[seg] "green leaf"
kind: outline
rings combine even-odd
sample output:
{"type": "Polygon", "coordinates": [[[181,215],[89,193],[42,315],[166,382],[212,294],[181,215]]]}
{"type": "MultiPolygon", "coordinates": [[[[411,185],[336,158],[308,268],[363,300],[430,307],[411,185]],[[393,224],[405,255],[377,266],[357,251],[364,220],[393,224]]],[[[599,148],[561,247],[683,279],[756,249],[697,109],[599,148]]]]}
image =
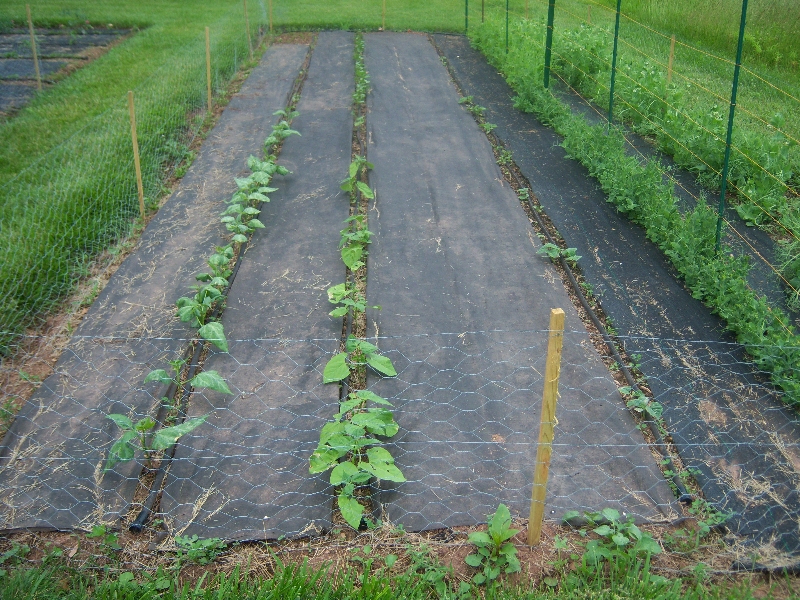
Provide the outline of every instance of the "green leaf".
{"type": "Polygon", "coordinates": [[[613,533],[613,529],[607,525],[603,525],[593,530],[594,533],[605,538],[613,533]]]}
{"type": "Polygon", "coordinates": [[[251,219],[247,222],[247,227],[252,230],[255,229],[265,228],[265,227],[261,221],[255,218],[251,219]]]}
{"type": "Polygon", "coordinates": [[[134,428],[136,432],[146,432],[155,427],[156,423],[154,419],[148,416],[142,419],[135,424],[134,428]]]}
{"type": "Polygon", "coordinates": [[[562,518],[562,522],[567,523],[567,522],[576,518],[580,517],[580,513],[579,512],[574,510],[570,510],[570,511],[565,512],[562,518]]]}
{"type": "Polygon", "coordinates": [[[360,390],[354,393],[360,399],[382,405],[393,406],[390,402],[384,399],[373,392],[366,390],[360,390]]]}
{"type": "Polygon", "coordinates": [[[308,470],[312,474],[316,474],[324,472],[338,464],[337,461],[343,455],[336,450],[326,446],[324,447],[321,446],[312,454],[309,460],[310,465],[308,470]]]}
{"type": "Polygon", "coordinates": [[[618,546],[623,546],[627,545],[630,541],[630,539],[621,533],[617,533],[612,536],[612,541],[618,546]]]}
{"type": "Polygon", "coordinates": [[[343,307],[339,307],[329,312],[329,316],[336,318],[342,317],[347,314],[348,310],[349,310],[348,307],[344,306],[343,307]]]}
{"type": "Polygon", "coordinates": [[[378,372],[388,376],[396,376],[397,373],[392,364],[391,360],[387,357],[375,354],[371,354],[367,356],[367,363],[378,372]]]}
{"type": "Polygon", "coordinates": [[[247,242],[247,237],[241,234],[237,234],[232,237],[233,242],[241,244],[247,242]]]}
{"type": "Polygon", "coordinates": [[[165,370],[161,369],[157,369],[150,372],[145,378],[144,383],[148,383],[152,381],[158,381],[164,384],[170,384],[173,380],[165,370]]]}
{"type": "Polygon", "coordinates": [[[608,508],[604,508],[601,512],[602,517],[611,522],[615,522],[619,520],[621,514],[616,509],[608,508]]]}
{"type": "Polygon", "coordinates": [[[229,394],[233,394],[224,379],[214,370],[210,370],[199,373],[188,382],[195,388],[205,388],[222,393],[229,394]]]}
{"type": "Polygon", "coordinates": [[[360,528],[364,508],[356,499],[342,494],[338,495],[338,505],[342,516],[349,525],[355,529],[360,528]]]}
{"type": "Polygon", "coordinates": [[[368,449],[366,452],[369,463],[362,463],[362,468],[367,470],[380,479],[396,482],[404,482],[406,480],[399,468],[394,465],[394,459],[388,451],[383,448],[378,447],[368,449]]]}
{"type": "Polygon", "coordinates": [[[353,245],[345,247],[341,251],[341,257],[346,266],[352,270],[356,270],[355,263],[360,262],[360,259],[363,254],[363,248],[358,245],[353,245]]]}
{"type": "Polygon", "coordinates": [[[110,414],[106,417],[111,420],[121,428],[125,431],[134,430],[134,425],[130,418],[124,415],[118,414],[110,414]]]}
{"type": "Polygon", "coordinates": [[[358,180],[355,184],[358,189],[362,194],[365,197],[369,199],[374,199],[374,194],[370,187],[366,184],[358,180]]]}
{"type": "Polygon", "coordinates": [[[152,450],[165,450],[175,444],[180,437],[189,433],[205,422],[209,415],[205,415],[201,417],[188,420],[179,425],[169,427],[158,430],[153,437],[152,446],[152,450]]]}
{"type": "Polygon", "coordinates": [[[133,440],[138,438],[137,432],[130,430],[124,433],[121,437],[112,447],[109,452],[109,456],[106,463],[105,470],[109,470],[119,462],[126,462],[134,458],[135,449],[131,443],[133,440]]]}
{"type": "Polygon", "coordinates": [[[356,465],[349,461],[345,461],[336,465],[330,475],[330,484],[336,486],[350,482],[360,473],[359,469],[356,465]]]}
{"type": "Polygon", "coordinates": [[[489,534],[485,532],[474,532],[469,534],[468,539],[470,542],[478,546],[485,547],[491,546],[493,543],[491,538],[489,534]]]}
{"type": "Polygon", "coordinates": [[[482,557],[477,554],[470,554],[465,558],[465,562],[470,566],[477,568],[481,567],[482,561],[482,557]]]}
{"type": "Polygon", "coordinates": [[[209,341],[224,352],[228,352],[229,349],[227,341],[224,334],[224,328],[222,324],[218,322],[209,322],[203,326],[198,330],[198,334],[204,339],[209,341]]]}
{"type": "Polygon", "coordinates": [[[341,353],[334,356],[326,365],[323,372],[323,383],[338,382],[348,377],[350,373],[350,369],[346,363],[347,355],[346,353],[341,353]]]}

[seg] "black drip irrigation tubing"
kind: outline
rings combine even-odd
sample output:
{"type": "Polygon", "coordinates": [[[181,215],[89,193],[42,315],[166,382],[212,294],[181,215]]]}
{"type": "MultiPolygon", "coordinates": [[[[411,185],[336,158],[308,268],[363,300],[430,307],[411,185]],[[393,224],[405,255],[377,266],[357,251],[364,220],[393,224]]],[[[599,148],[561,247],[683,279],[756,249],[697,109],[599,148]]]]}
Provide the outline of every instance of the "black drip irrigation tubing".
{"type": "MultiPolygon", "coordinates": [[[[614,342],[602,323],[589,304],[580,287],[568,262],[563,256],[559,256],[560,264],[568,278],[575,294],[586,312],[599,332],[610,353],[619,366],[622,373],[631,389],[636,392],[643,393],[619,352],[614,342]]],[[[691,505],[695,498],[685,487],[680,478],[658,424],[652,419],[645,417],[644,420],[655,439],[658,452],[663,456],[667,466],[673,473],[671,480],[677,491],[676,495],[679,502],[686,505],[691,505]]],[[[517,189],[525,188],[529,191],[527,203],[530,210],[549,243],[560,247],[557,241],[550,235],[548,227],[540,216],[541,206],[534,205],[530,184],[522,181],[517,173],[518,168],[513,161],[508,170],[509,176],[513,178],[517,189]]],[[[444,59],[445,66],[460,96],[464,97],[463,90],[446,58],[432,36],[428,35],[429,40],[437,52],[444,59]]],[[[492,133],[486,133],[493,146],[508,150],[500,139],[492,133]]],[[[477,115],[472,116],[477,119],[477,115]]]]}
{"type": "MultiPolygon", "coordinates": [[[[177,440],[165,453],[157,470],[156,475],[142,508],[136,518],[129,526],[129,530],[133,533],[141,533],[151,514],[162,489],[163,483],[177,448],[177,440]]],[[[183,356],[187,356],[191,353],[191,357],[182,396],[178,404],[178,413],[174,425],[180,425],[185,420],[189,401],[189,397],[193,390],[188,383],[202,367],[200,363],[201,352],[205,346],[205,340],[195,338],[187,349],[183,356]]],[[[313,42],[309,48],[305,59],[290,91],[286,105],[287,113],[294,107],[297,99],[301,93],[314,47],[313,42]]],[[[229,294],[244,258],[245,248],[243,243],[240,249],[226,287],[222,294],[221,300],[212,314],[214,320],[220,319],[229,294]]],[[[173,382],[168,388],[166,396],[174,400],[174,396],[177,392],[177,387],[173,382]]],[[[163,410],[163,404],[159,411],[160,416],[163,410]]],[[[157,422],[162,422],[164,418],[159,418],[157,422]]],[[[264,206],[262,201],[258,207],[264,206]]]]}

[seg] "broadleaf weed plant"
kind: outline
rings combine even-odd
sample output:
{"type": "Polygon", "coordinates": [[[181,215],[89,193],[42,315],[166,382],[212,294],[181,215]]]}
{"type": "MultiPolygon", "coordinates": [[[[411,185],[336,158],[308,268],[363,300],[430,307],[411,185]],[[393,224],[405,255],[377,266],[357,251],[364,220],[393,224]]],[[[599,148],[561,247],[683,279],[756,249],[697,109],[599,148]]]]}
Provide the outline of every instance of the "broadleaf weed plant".
{"type": "Polygon", "coordinates": [[[500,504],[494,514],[488,517],[487,532],[473,532],[469,534],[468,539],[476,548],[476,553],[468,555],[465,560],[469,566],[480,569],[473,577],[473,582],[478,585],[491,584],[503,573],[508,574],[520,571],[520,563],[517,557],[517,549],[509,540],[520,531],[511,527],[511,518],[510,511],[504,504],[500,504]]]}

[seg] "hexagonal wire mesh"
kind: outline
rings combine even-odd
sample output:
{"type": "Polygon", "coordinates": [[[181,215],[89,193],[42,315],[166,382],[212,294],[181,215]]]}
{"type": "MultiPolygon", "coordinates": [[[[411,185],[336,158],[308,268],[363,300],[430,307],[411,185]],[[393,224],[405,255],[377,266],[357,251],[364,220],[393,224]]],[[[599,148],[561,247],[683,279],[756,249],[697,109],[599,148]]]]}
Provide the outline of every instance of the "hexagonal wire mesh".
{"type": "MultiPolygon", "coordinates": [[[[527,516],[536,451],[548,331],[487,331],[374,339],[398,370],[395,378],[368,376],[368,388],[391,401],[400,432],[385,443],[408,480],[403,483],[376,482],[369,491],[374,515],[414,530],[478,524],[503,501],[518,515],[527,516]]],[[[339,386],[322,384],[322,369],[339,346],[339,340],[264,340],[232,340],[228,353],[212,351],[202,358],[204,370],[216,370],[227,380],[233,395],[199,390],[190,395],[186,416],[210,415],[204,425],[179,440],[165,475],[157,511],[173,533],[241,540],[307,535],[330,528],[334,522],[334,492],[326,475],[309,475],[308,460],[319,440],[320,429],[338,411],[339,386]]],[[[728,514],[727,526],[764,557],[787,563],[800,551],[798,532],[800,461],[800,424],[739,345],[683,340],[620,338],[646,390],[664,407],[662,424],[676,461],[695,482],[688,486],[720,513],[728,514]]],[[[73,338],[53,373],[43,381],[12,424],[0,448],[0,475],[2,530],[87,528],[96,523],[134,519],[148,493],[140,458],[103,471],[109,448],[119,433],[107,413],[164,419],[163,385],[143,382],[147,372],[185,354],[189,340],[144,338],[73,338]]],[[[566,331],[545,518],[556,519],[568,510],[589,511],[611,506],[642,521],[672,521],[682,511],[659,468],[660,454],[645,436],[640,418],[626,406],[612,373],[601,362],[587,333],[566,331]]],[[[7,397],[19,390],[5,372],[2,391],[7,397]]]]}

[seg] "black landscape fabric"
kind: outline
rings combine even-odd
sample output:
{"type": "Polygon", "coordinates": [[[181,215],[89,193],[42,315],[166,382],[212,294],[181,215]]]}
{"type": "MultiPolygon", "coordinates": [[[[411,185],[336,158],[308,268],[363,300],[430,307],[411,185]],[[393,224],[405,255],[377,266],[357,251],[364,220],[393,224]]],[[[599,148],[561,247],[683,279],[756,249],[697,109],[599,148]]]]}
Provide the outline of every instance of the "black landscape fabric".
{"type": "Polygon", "coordinates": [[[112,413],[127,414],[137,419],[155,414],[165,389],[154,383],[142,385],[146,374],[152,369],[167,368],[166,360],[177,359],[193,334],[191,328],[175,318],[175,300],[190,293],[195,274],[204,270],[206,256],[225,239],[219,216],[236,187],[234,177],[245,174],[247,156],[259,153],[275,119],[271,113],[284,107],[307,50],[306,46],[273,46],[224,111],[181,184],[149,224],[135,252],[125,260],[96,300],[51,375],[22,409],[0,445],[0,529],[71,529],[113,518],[126,510],[133,497],[142,465],[135,462],[122,463],[107,473],[102,472],[108,450],[120,431],[105,415],[112,413]]]}
{"type": "Polygon", "coordinates": [[[630,354],[636,356],[656,399],[665,406],[664,418],[685,466],[697,470],[705,497],[722,512],[734,513],[726,525],[758,544],[766,555],[776,552],[800,553],[798,518],[800,511],[800,463],[796,454],[800,432],[798,416],[785,408],[754,365],[748,363],[744,351],[724,329],[724,324],[685,288],[660,250],[646,238],[643,230],[618,213],[580,163],[569,159],[559,146],[561,139],[533,116],[513,109],[513,92],[493,67],[461,36],[438,35],[434,38],[465,94],[473,95],[475,103],[486,107],[485,119],[498,126],[493,132],[507,145],[538,200],[569,246],[577,248],[581,270],[630,354]]]}
{"type": "MultiPolygon", "coordinates": [[[[517,514],[528,515],[536,446],[550,308],[565,310],[567,331],[584,329],[549,259],[536,255],[539,243],[512,189],[503,180],[486,137],[463,106],[436,51],[425,36],[410,34],[371,34],[366,36],[366,64],[373,85],[368,100],[369,160],[375,164],[370,179],[378,197],[369,213],[373,242],[370,247],[368,303],[382,305],[381,311],[370,311],[369,335],[379,336],[379,348],[396,363],[397,378],[370,378],[371,389],[393,401],[401,431],[389,444],[409,482],[382,485],[381,497],[391,521],[413,530],[481,523],[503,501],[517,514]]],[[[568,510],[612,506],[641,518],[660,520],[673,514],[673,497],[604,366],[584,331],[565,338],[557,425],[546,516],[556,518],[568,510]]]]}
{"type": "Polygon", "coordinates": [[[204,367],[223,373],[235,395],[209,394],[193,396],[192,415],[210,414],[203,436],[198,435],[179,447],[160,506],[174,529],[181,534],[247,540],[311,533],[330,527],[333,493],[325,475],[309,475],[309,458],[318,443],[321,428],[337,410],[339,396],[338,385],[322,385],[322,371],[329,357],[339,349],[342,320],[330,318],[326,289],[344,280],[345,270],[338,253],[339,233],[349,213],[349,195],[338,188],[350,165],[353,121],[351,106],[354,87],[353,35],[345,32],[326,32],[319,34],[297,110],[301,114],[292,125],[302,134],[286,139],[278,162],[293,173],[273,180],[278,190],[259,216],[267,228],[256,232],[232,287],[222,321],[229,340],[259,340],[231,344],[230,352],[210,355],[204,367]]]}

